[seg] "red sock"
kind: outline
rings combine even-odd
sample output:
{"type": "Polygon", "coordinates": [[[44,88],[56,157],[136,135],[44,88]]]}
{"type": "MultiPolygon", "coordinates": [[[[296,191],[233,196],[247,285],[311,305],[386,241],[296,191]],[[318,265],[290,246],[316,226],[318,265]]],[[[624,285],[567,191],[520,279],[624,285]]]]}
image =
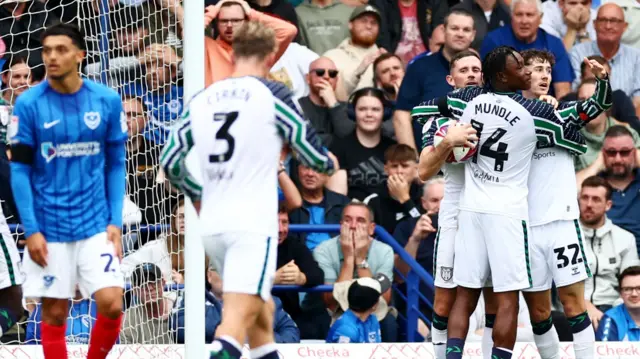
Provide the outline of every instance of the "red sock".
{"type": "Polygon", "coordinates": [[[66,328],[66,322],[61,326],[55,326],[47,324],[43,321],[41,324],[41,337],[42,347],[45,359],[57,359],[59,358],[64,359],[68,358],[65,338],[66,328]]]}
{"type": "Polygon", "coordinates": [[[105,359],[118,338],[120,330],[122,314],[115,319],[111,319],[98,313],[96,322],[91,334],[87,359],[105,359]]]}

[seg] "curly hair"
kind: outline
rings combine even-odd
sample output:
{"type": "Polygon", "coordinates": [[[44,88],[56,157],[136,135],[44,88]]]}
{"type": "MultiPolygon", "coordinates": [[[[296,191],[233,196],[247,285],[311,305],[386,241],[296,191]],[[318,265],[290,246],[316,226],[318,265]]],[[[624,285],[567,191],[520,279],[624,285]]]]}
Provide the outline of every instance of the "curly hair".
{"type": "Polygon", "coordinates": [[[505,71],[508,56],[513,56],[515,59],[515,54],[517,53],[516,49],[510,46],[499,46],[488,53],[482,63],[483,74],[485,86],[486,88],[490,89],[494,88],[496,78],[498,73],[505,71]]]}

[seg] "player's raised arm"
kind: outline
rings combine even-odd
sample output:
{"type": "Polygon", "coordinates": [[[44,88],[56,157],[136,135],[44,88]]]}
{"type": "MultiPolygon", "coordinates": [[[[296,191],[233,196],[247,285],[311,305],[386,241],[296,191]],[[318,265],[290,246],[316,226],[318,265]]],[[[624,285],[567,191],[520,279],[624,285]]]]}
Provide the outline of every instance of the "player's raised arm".
{"type": "Polygon", "coordinates": [[[31,179],[32,167],[35,161],[34,116],[24,103],[18,99],[13,110],[13,116],[9,131],[12,136],[10,140],[12,147],[11,176],[11,186],[16,203],[19,203],[18,210],[26,238],[41,231],[35,215],[33,189],[31,179]]]}
{"type": "Polygon", "coordinates": [[[537,138],[539,142],[563,148],[577,155],[586,154],[587,148],[584,138],[579,131],[579,127],[571,121],[564,121],[558,112],[554,110],[552,106],[546,103],[541,102],[537,102],[529,111],[533,117],[537,138]]]}
{"type": "Polygon", "coordinates": [[[171,184],[184,193],[194,202],[199,201],[202,193],[202,188],[195,179],[189,172],[186,166],[186,158],[194,143],[191,128],[188,106],[183,114],[173,127],[170,134],[167,142],[161,154],[161,164],[167,178],[171,184]]]}
{"type": "Polygon", "coordinates": [[[560,103],[558,110],[558,112],[561,118],[566,121],[570,121],[580,128],[584,127],[588,122],[598,117],[603,112],[612,107],[612,91],[608,76],[603,76],[603,79],[597,76],[595,77],[596,87],[594,94],[587,99],[578,101],[560,103]]]}
{"type": "Polygon", "coordinates": [[[483,92],[482,88],[474,86],[454,90],[445,96],[426,101],[413,108],[411,112],[412,120],[417,121],[422,125],[426,123],[430,117],[437,116],[442,116],[457,119],[461,116],[468,102],[483,92]]]}
{"type": "Polygon", "coordinates": [[[123,203],[126,192],[126,149],[125,144],[127,140],[127,119],[123,109],[122,103],[119,97],[114,95],[112,100],[110,117],[108,121],[106,147],[105,152],[105,173],[107,202],[109,206],[110,217],[108,224],[114,226],[118,229],[122,228],[123,210],[123,203]]]}
{"type": "Polygon", "coordinates": [[[279,132],[297,154],[298,160],[304,165],[317,171],[331,175],[334,171],[335,167],[320,139],[313,128],[304,119],[293,102],[291,95],[287,88],[280,84],[270,83],[268,86],[273,94],[276,109],[276,122],[279,132]]]}

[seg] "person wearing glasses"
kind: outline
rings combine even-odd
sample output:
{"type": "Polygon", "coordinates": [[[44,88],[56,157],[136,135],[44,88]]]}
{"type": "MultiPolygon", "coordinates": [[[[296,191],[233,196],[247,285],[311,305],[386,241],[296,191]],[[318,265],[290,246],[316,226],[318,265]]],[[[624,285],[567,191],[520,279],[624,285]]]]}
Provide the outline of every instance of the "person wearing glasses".
{"type": "Polygon", "coordinates": [[[640,199],[640,172],[638,168],[640,164],[640,152],[634,142],[630,129],[621,125],[615,125],[607,130],[604,137],[601,154],[590,166],[576,173],[579,189],[585,178],[594,175],[602,177],[613,189],[611,198],[612,202],[611,208],[607,211],[607,215],[614,224],[632,233],[635,237],[637,243],[640,239],[640,199]]]}
{"type": "Polygon", "coordinates": [[[353,128],[349,123],[347,116],[347,103],[338,101],[336,95],[336,89],[338,81],[338,71],[335,63],[330,59],[326,57],[321,57],[310,64],[307,76],[307,82],[309,86],[309,95],[299,99],[299,104],[303,112],[305,119],[309,121],[320,137],[325,145],[330,147],[332,143],[334,136],[342,137],[347,135],[353,128]]]}
{"type": "Polygon", "coordinates": [[[573,82],[573,89],[577,88],[580,82],[580,65],[583,58],[593,55],[600,55],[608,61],[611,67],[611,75],[610,80],[613,89],[622,90],[632,99],[636,109],[636,113],[640,115],[640,76],[629,76],[629,69],[640,67],[640,50],[621,43],[622,36],[628,26],[623,9],[618,4],[608,3],[599,7],[594,24],[596,35],[596,41],[588,42],[575,45],[570,52],[571,64],[575,73],[575,78],[573,82]]]}
{"type": "Polygon", "coordinates": [[[625,269],[620,276],[618,283],[623,304],[616,306],[605,313],[602,320],[596,335],[596,340],[601,341],[626,341],[635,342],[640,341],[640,266],[635,265],[625,269]]]}
{"type": "Polygon", "coordinates": [[[622,270],[638,261],[636,241],[632,234],[616,225],[608,217],[606,213],[612,206],[612,195],[613,189],[605,179],[599,176],[591,176],[582,183],[579,195],[580,221],[584,236],[584,243],[583,247],[592,276],[585,280],[585,295],[587,311],[595,329],[599,327],[604,313],[614,305],[620,294],[617,287],[617,279],[622,270]]]}
{"type": "Polygon", "coordinates": [[[248,20],[253,20],[264,24],[275,31],[276,41],[276,61],[281,57],[289,45],[297,35],[297,30],[294,25],[284,20],[266,14],[251,8],[245,0],[221,0],[215,5],[207,6],[205,10],[205,29],[213,22],[215,31],[216,37],[205,37],[205,85],[208,86],[215,82],[228,77],[233,72],[232,49],[233,36],[242,25],[248,20]]]}

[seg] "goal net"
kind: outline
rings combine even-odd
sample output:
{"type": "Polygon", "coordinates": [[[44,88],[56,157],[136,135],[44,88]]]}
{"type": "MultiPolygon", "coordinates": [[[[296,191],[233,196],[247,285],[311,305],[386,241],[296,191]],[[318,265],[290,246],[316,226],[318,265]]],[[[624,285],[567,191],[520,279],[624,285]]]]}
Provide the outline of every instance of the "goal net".
{"type": "MultiPolygon", "coordinates": [[[[129,139],[127,145],[127,195],[125,200],[123,238],[125,254],[122,267],[126,281],[125,300],[126,314],[120,343],[161,345],[175,343],[174,318],[182,297],[181,286],[184,266],[183,255],[183,208],[181,196],[166,183],[159,168],[159,155],[170,126],[182,112],[182,10],[180,0],[1,0],[0,5],[0,62],[2,66],[1,142],[6,143],[6,129],[15,100],[27,88],[35,85],[44,79],[45,73],[42,61],[40,36],[46,27],[59,21],[78,25],[86,35],[87,55],[81,69],[85,77],[103,83],[122,94],[124,108],[128,118],[129,139]]],[[[71,298],[67,331],[67,343],[86,344],[96,317],[95,302],[78,292],[76,298],[71,298]]],[[[2,344],[40,344],[40,313],[38,298],[25,298],[24,303],[28,311],[16,326],[2,337],[2,344]]],[[[17,203],[12,198],[8,180],[8,163],[6,158],[0,168],[2,207],[20,249],[24,248],[24,239],[16,212],[17,203]]]]}

